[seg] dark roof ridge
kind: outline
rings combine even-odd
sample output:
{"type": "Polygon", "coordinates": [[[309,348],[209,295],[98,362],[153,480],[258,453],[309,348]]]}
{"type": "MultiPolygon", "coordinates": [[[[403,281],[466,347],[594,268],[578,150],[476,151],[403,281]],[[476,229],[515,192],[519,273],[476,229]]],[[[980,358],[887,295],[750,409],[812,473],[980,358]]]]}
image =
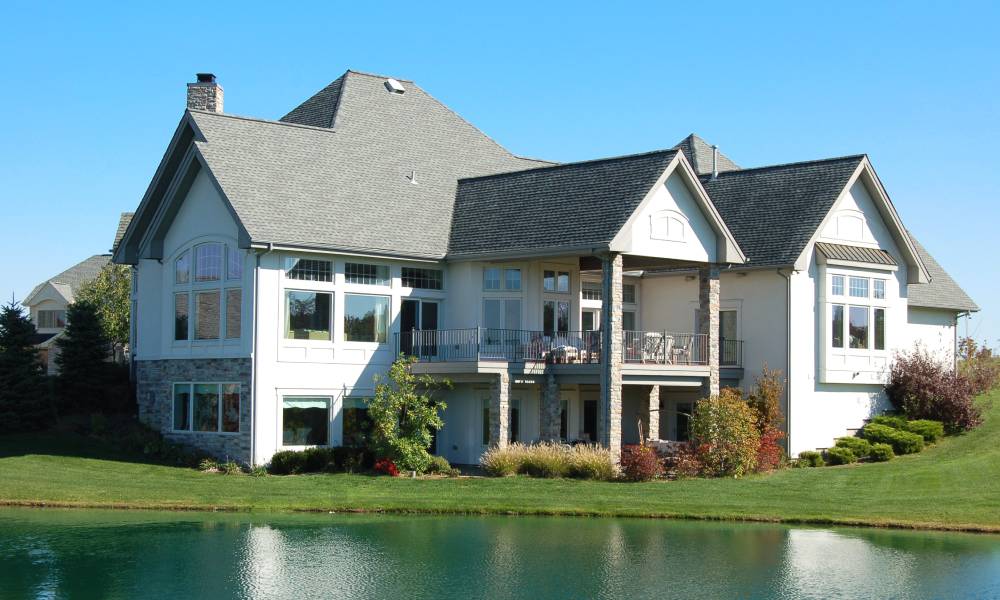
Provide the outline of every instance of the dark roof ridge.
{"type": "Polygon", "coordinates": [[[405,79],[388,75],[379,74],[361,71],[348,68],[343,75],[350,73],[362,76],[383,79],[394,79],[402,83],[414,83],[414,81],[410,79],[405,79]]]}
{"type": "Polygon", "coordinates": [[[678,149],[660,149],[660,150],[592,159],[563,163],[558,163],[537,167],[503,172],[480,176],[460,178],[459,181],[468,181],[514,175],[543,170],[577,166],[596,163],[636,158],[658,154],[668,154],[680,152],[678,149]]]}
{"type": "MultiPolygon", "coordinates": [[[[850,159],[862,159],[868,155],[863,154],[847,155],[827,158],[776,164],[760,166],[759,167],[741,168],[737,170],[722,172],[718,173],[717,177],[736,175],[748,172],[808,165],[840,161],[844,161],[850,159]]],[[[711,177],[710,173],[709,175],[703,175],[700,177],[711,177]]]]}
{"type": "Polygon", "coordinates": [[[186,112],[201,114],[210,116],[214,116],[273,125],[289,127],[334,133],[335,129],[328,127],[323,127],[308,125],[297,124],[297,123],[253,117],[196,109],[186,109],[186,112]]]}

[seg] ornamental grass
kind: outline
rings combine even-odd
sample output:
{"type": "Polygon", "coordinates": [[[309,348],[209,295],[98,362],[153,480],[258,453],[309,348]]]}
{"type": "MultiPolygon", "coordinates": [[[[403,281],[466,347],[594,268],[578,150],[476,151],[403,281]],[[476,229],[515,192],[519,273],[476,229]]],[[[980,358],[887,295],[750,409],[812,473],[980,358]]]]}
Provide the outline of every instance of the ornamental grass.
{"type": "Polygon", "coordinates": [[[517,475],[525,475],[542,478],[573,478],[599,480],[610,480],[615,478],[618,472],[613,460],[610,450],[596,445],[579,445],[573,446],[551,442],[543,442],[536,444],[513,443],[504,447],[496,447],[488,449],[481,458],[480,464],[487,474],[499,477],[517,475]]]}

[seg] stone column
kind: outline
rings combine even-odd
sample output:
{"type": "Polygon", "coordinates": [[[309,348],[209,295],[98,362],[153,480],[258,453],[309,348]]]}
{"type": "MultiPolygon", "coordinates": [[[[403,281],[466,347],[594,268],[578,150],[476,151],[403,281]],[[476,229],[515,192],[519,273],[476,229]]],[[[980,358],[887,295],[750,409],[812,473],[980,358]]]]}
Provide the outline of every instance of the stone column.
{"type": "Polygon", "coordinates": [[[719,334],[720,320],[719,316],[720,300],[720,289],[719,268],[715,265],[710,265],[699,269],[699,333],[707,336],[705,347],[701,349],[702,357],[706,359],[710,370],[708,381],[703,384],[702,393],[707,396],[718,394],[720,385],[719,356],[719,334]]]}
{"type": "Polygon", "coordinates": [[[559,388],[554,374],[548,373],[542,386],[542,392],[540,428],[540,436],[542,441],[559,441],[560,437],[561,414],[560,405],[559,388]]]}
{"type": "Polygon", "coordinates": [[[656,385],[652,385],[650,390],[647,408],[647,439],[652,440],[659,440],[660,418],[660,387],[656,385]]]}
{"type": "Polygon", "coordinates": [[[601,400],[599,414],[599,442],[610,449],[615,460],[620,459],[622,432],[622,374],[623,348],[622,313],[622,288],[623,260],[621,254],[611,253],[602,258],[602,297],[601,330],[602,347],[601,352],[601,400]]]}
{"type": "Polygon", "coordinates": [[[491,383],[489,415],[490,427],[490,434],[489,438],[491,447],[506,447],[509,440],[509,409],[510,381],[509,374],[505,371],[496,376],[491,383]]]}

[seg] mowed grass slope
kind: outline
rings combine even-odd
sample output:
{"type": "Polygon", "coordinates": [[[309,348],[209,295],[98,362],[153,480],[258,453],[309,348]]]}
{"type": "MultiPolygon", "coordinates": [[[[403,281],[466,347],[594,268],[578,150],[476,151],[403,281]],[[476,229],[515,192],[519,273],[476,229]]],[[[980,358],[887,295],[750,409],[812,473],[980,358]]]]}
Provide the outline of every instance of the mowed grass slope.
{"type": "Polygon", "coordinates": [[[371,511],[593,515],[763,520],[976,530],[1000,532],[1000,401],[1000,392],[984,400],[992,400],[985,424],[973,433],[947,439],[917,455],[899,457],[891,462],[816,469],[789,469],[777,473],[740,479],[704,479],[640,484],[516,478],[409,479],[353,475],[312,475],[277,477],[226,476],[133,461],[84,438],[33,435],[0,437],[0,504],[39,504],[69,506],[185,509],[371,511]]]}

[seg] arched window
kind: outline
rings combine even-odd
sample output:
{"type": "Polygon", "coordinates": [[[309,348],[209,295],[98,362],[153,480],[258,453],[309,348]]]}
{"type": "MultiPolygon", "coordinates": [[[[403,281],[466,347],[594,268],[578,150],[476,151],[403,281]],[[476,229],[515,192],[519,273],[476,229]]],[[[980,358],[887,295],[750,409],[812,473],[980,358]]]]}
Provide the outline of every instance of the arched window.
{"type": "Polygon", "coordinates": [[[650,238],[656,240],[685,242],[688,220],[680,212],[669,210],[664,210],[650,216],[650,238]]]}
{"type": "Polygon", "coordinates": [[[197,341],[239,339],[242,333],[242,290],[243,252],[222,242],[206,242],[195,245],[179,254],[173,263],[174,273],[173,279],[174,341],[197,341]]]}

